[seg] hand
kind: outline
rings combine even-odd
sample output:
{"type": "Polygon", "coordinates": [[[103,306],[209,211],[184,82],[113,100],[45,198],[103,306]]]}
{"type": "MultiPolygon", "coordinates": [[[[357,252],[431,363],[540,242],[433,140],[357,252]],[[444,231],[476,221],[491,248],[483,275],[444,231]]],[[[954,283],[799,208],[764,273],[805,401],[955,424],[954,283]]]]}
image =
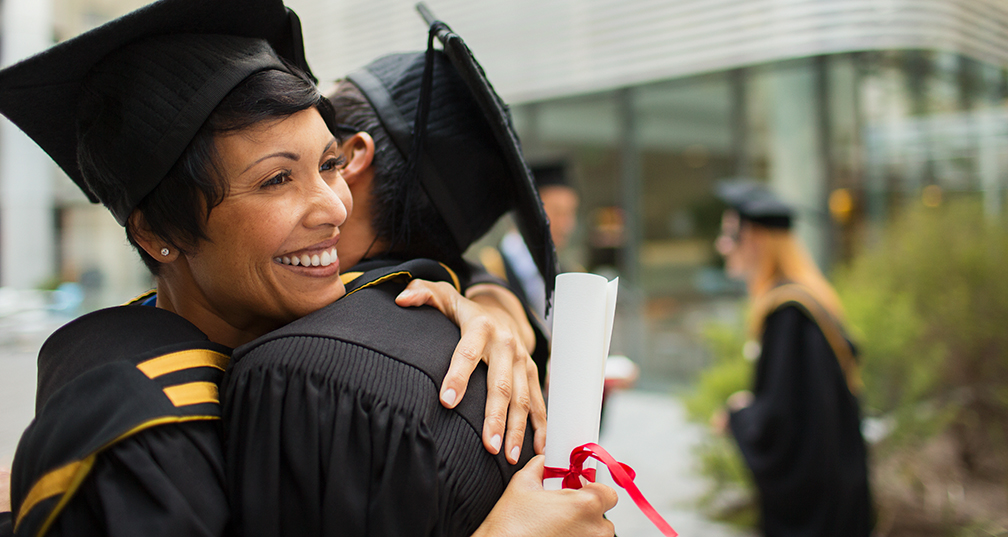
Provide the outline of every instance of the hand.
{"type": "Polygon", "coordinates": [[[740,390],[732,394],[727,398],[726,405],[729,410],[733,412],[738,411],[752,404],[754,397],[753,392],[746,390],[740,390]]]}
{"type": "Polygon", "coordinates": [[[0,512],[7,512],[11,511],[10,483],[11,477],[10,471],[5,468],[0,468],[0,512]]]}
{"type": "Polygon", "coordinates": [[[603,514],[617,504],[618,496],[613,489],[605,485],[590,483],[578,490],[545,491],[542,486],[544,457],[540,455],[532,459],[522,470],[515,474],[504,493],[473,537],[614,537],[613,523],[603,518],[603,514]]]}
{"type": "Polygon", "coordinates": [[[413,280],[395,301],[403,307],[432,305],[461,328],[461,338],[456,348],[440,392],[440,399],[445,407],[454,408],[465,394],[469,377],[481,359],[488,364],[488,390],[482,442],[489,452],[495,454],[503,447],[508,460],[515,465],[520,454],[527,419],[531,419],[535,432],[533,448],[541,454],[545,445],[546,419],[545,403],[538,382],[538,371],[527,350],[525,330],[521,329],[521,322],[526,324],[528,339],[535,340],[519,301],[512,295],[496,285],[475,285],[472,300],[462,296],[448,283],[413,280]]]}

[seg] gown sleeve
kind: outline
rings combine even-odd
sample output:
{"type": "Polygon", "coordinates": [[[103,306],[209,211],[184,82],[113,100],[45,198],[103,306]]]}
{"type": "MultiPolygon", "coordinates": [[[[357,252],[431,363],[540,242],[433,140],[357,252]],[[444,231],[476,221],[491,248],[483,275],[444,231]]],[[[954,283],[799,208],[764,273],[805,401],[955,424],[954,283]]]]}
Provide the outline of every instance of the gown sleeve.
{"type": "Polygon", "coordinates": [[[321,352],[287,341],[281,350],[267,344],[242,358],[225,382],[224,407],[226,429],[227,473],[238,534],[246,536],[315,535],[362,537],[426,536],[439,534],[439,470],[434,439],[420,416],[398,401],[409,399],[409,394],[370,393],[352,386],[355,375],[391,375],[377,367],[340,369],[343,365],[366,362],[375,352],[348,344],[321,352]],[[322,354],[337,354],[347,358],[338,362],[316,359],[322,354]]]}
{"type": "Polygon", "coordinates": [[[218,422],[199,421],[173,425],[164,425],[150,429],[120,442],[97,456],[91,473],[54,523],[47,536],[69,536],[100,535],[112,537],[125,536],[220,536],[225,534],[229,510],[225,493],[224,472],[218,422]]]}

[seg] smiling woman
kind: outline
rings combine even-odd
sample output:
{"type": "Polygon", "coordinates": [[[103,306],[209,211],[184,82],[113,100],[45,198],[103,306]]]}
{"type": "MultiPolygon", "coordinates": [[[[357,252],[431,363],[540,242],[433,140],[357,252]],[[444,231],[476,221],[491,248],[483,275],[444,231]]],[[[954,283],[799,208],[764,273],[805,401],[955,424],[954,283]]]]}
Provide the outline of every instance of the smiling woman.
{"type": "MultiPolygon", "coordinates": [[[[353,205],[348,188],[338,171],[344,161],[338,145],[316,108],[309,108],[284,118],[261,122],[245,129],[215,137],[220,172],[227,175],[228,193],[206,218],[205,239],[196,251],[183,255],[177,249],[163,259],[158,290],[158,306],[175,311],[187,311],[186,316],[212,338],[233,348],[341,298],[345,289],[338,275],[339,265],[338,253],[339,229],[353,205]]],[[[155,236],[141,232],[138,241],[145,249],[156,250],[161,244],[155,236]]]]}
{"type": "MultiPolygon", "coordinates": [[[[11,493],[14,529],[18,535],[66,534],[221,535],[229,519],[219,432],[219,383],[234,348],[340,298],[345,292],[339,273],[339,230],[353,206],[340,171],[343,155],[332,133],[332,106],[318,91],[304,61],[299,22],[278,0],[225,0],[214,2],[161,0],[0,72],[0,110],[36,140],[91,199],[107,206],[156,278],[157,290],[127,305],[93,312],[65,325],[46,342],[40,354],[36,417],[20,441],[12,470],[11,493]]],[[[466,326],[458,292],[448,287],[452,321],[466,326]]],[[[514,356],[505,353],[493,369],[510,380],[514,356]]],[[[516,389],[510,396],[527,400],[531,394],[516,389]]]]}

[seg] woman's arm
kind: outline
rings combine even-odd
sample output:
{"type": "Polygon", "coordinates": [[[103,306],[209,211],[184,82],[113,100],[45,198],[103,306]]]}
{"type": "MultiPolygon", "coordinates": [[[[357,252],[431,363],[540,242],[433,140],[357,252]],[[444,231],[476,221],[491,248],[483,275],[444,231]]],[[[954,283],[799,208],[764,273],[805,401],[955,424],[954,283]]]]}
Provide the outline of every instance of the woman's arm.
{"type": "Polygon", "coordinates": [[[537,453],[542,453],[545,444],[546,424],[546,407],[538,381],[538,371],[529,354],[529,344],[535,345],[533,331],[517,298],[500,286],[489,284],[473,286],[464,298],[448,283],[413,280],[396,300],[397,305],[405,307],[428,305],[435,307],[460,327],[461,339],[453,354],[450,367],[440,390],[442,405],[453,409],[463,397],[472,371],[481,360],[488,364],[488,391],[482,440],[488,451],[495,454],[503,448],[508,459],[513,465],[518,460],[527,419],[531,419],[535,431],[534,448],[537,453]]]}
{"type": "Polygon", "coordinates": [[[578,490],[545,491],[542,486],[544,457],[540,455],[534,458],[512,478],[504,494],[472,537],[614,537],[613,523],[603,518],[603,514],[617,504],[618,496],[613,489],[605,485],[590,483],[578,490]]]}

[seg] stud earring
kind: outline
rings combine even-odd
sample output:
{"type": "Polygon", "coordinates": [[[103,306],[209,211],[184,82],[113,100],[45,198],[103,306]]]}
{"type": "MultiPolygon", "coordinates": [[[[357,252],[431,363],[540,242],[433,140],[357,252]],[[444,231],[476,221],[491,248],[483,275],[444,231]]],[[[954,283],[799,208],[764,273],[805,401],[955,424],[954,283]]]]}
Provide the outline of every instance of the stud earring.
{"type": "Polygon", "coordinates": [[[168,256],[170,252],[170,251],[167,247],[163,247],[160,251],[161,255],[164,256],[168,256]]]}

